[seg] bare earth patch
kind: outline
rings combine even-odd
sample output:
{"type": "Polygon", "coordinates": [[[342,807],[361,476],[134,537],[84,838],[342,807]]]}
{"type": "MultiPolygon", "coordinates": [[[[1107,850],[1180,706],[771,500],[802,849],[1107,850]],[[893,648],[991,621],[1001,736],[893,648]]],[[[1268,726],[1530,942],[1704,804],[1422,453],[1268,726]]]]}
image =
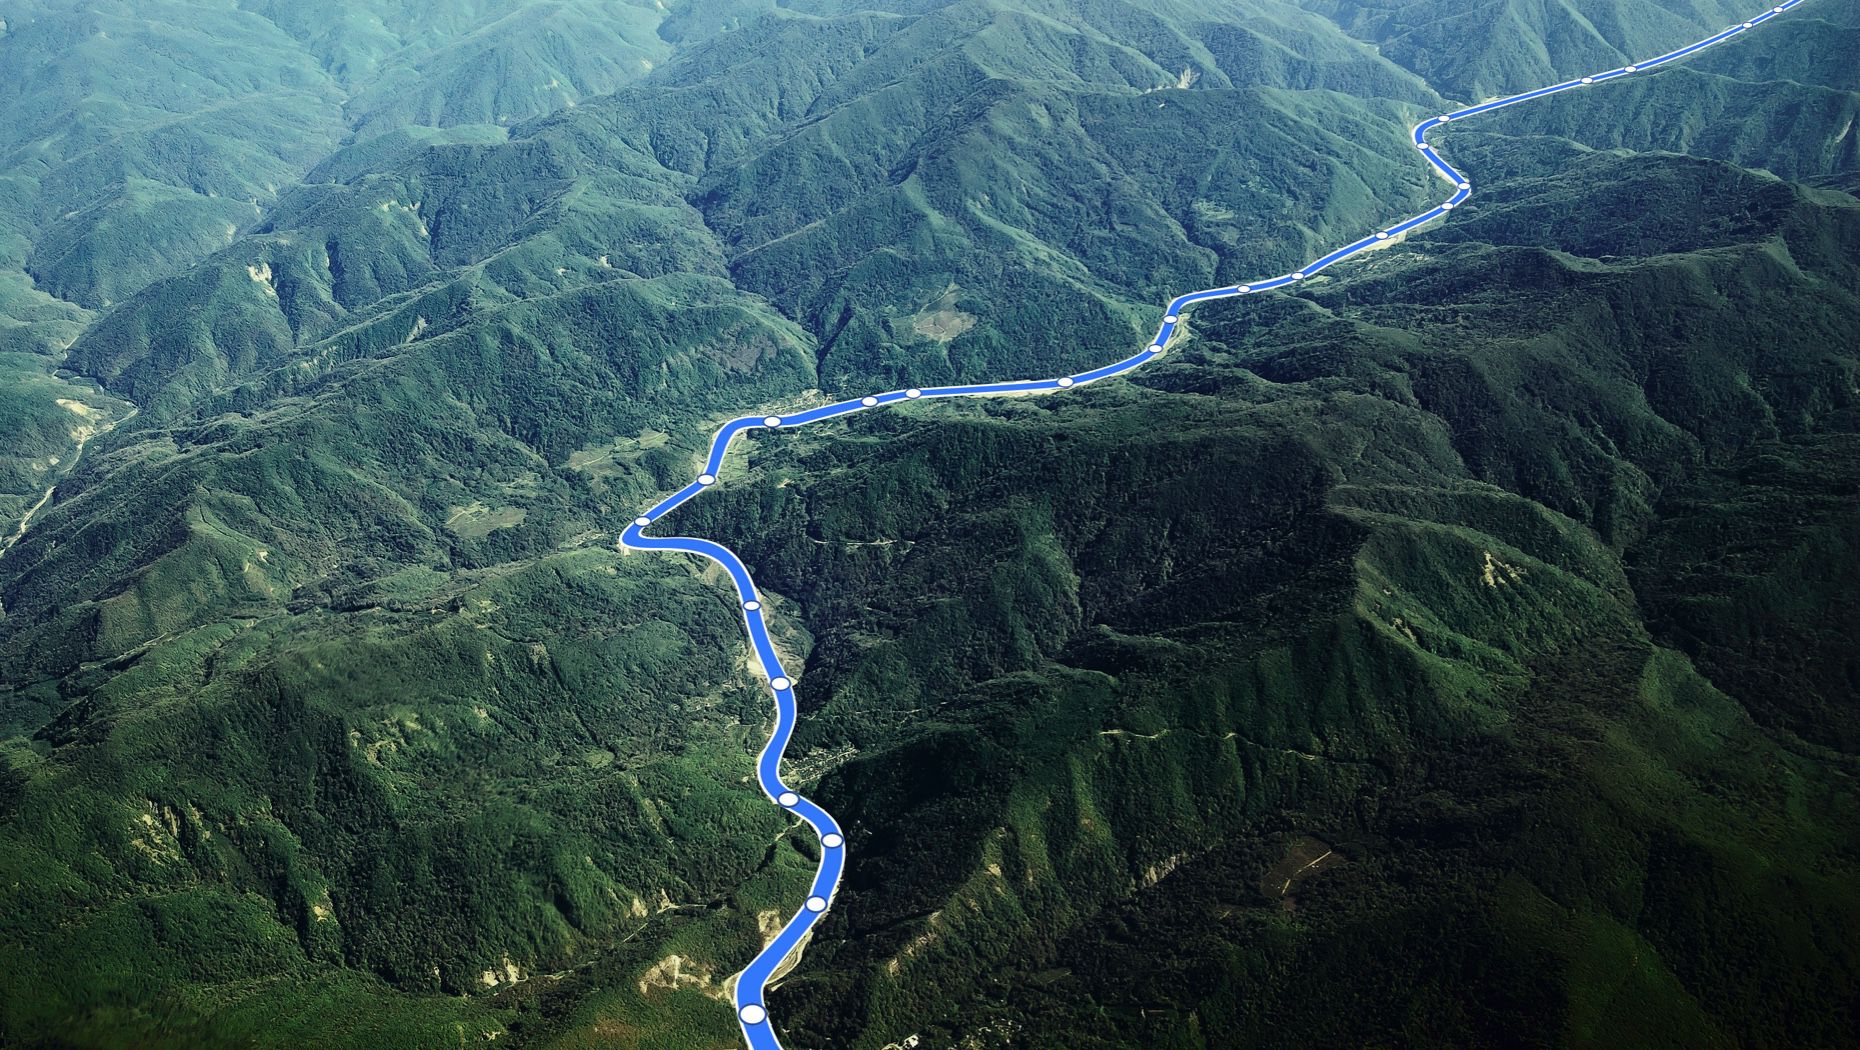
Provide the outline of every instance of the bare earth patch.
{"type": "Polygon", "coordinates": [[[636,437],[623,437],[604,444],[591,444],[570,454],[566,464],[569,469],[588,474],[593,480],[597,490],[603,490],[605,478],[634,469],[639,460],[650,450],[664,446],[669,440],[669,434],[647,428],[636,437]]]}
{"type": "Polygon", "coordinates": [[[265,293],[273,298],[277,298],[277,291],[272,282],[273,274],[268,261],[262,261],[256,265],[247,265],[247,271],[252,281],[261,285],[265,293]]]}
{"type": "Polygon", "coordinates": [[[449,508],[445,528],[464,539],[481,539],[497,529],[512,527],[524,522],[527,512],[523,508],[511,507],[491,508],[481,502],[475,501],[465,506],[454,506],[449,508]]]}
{"type": "Polygon", "coordinates": [[[1498,559],[1489,551],[1485,551],[1482,580],[1487,587],[1492,588],[1521,582],[1524,574],[1522,570],[1498,559]]]}
{"type": "Polygon", "coordinates": [[[919,334],[940,342],[948,343],[975,326],[977,318],[957,309],[955,305],[958,287],[951,283],[939,297],[915,315],[912,324],[913,330],[919,334]]]}
{"type": "Polygon", "coordinates": [[[1308,835],[1299,835],[1292,840],[1284,857],[1265,872],[1259,883],[1260,890],[1271,898],[1284,900],[1289,907],[1291,893],[1296,883],[1321,871],[1344,863],[1344,858],[1319,839],[1308,835]]]}
{"type": "Polygon", "coordinates": [[[692,988],[712,998],[727,1001],[722,989],[715,985],[713,976],[708,969],[677,954],[672,953],[645,971],[638,982],[639,992],[644,995],[657,988],[675,991],[683,987],[692,988]]]}

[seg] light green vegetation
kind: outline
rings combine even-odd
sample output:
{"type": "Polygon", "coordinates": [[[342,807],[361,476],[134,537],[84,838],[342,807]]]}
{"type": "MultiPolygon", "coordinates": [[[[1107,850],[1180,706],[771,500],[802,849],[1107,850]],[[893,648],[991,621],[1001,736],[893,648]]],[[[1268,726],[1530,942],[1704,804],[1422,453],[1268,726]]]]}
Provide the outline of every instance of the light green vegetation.
{"type": "MultiPolygon", "coordinates": [[[[724,578],[708,563],[617,551],[613,535],[646,504],[689,479],[716,424],[736,414],[913,383],[1048,375],[1125,357],[1175,292],[1278,271],[1436,199],[1405,129],[1445,104],[1691,40],[1725,11],[1636,1],[1470,9],[1504,31],[1458,32],[1433,7],[971,0],[948,4],[484,2],[62,4],[35,0],[4,13],[0,149],[0,512],[32,522],[0,560],[0,1042],[28,1045],[731,1046],[726,983],[798,897],[814,858],[750,781],[769,715],[724,578]]],[[[803,702],[793,775],[847,824],[853,860],[841,898],[770,1005],[794,1045],[1157,1047],[1402,1044],[1843,1045],[1857,1029],[1854,756],[1860,204],[1854,196],[1852,4],[1821,0],[1686,68],[1469,124],[1442,140],[1481,191],[1464,211],[1287,294],[1198,309],[1169,355],[1134,378],[1049,397],[932,404],[745,440],[720,487],[669,524],[732,544],[756,572],[803,702]],[[1318,842],[1333,858],[1268,883],[1318,842]]]]}

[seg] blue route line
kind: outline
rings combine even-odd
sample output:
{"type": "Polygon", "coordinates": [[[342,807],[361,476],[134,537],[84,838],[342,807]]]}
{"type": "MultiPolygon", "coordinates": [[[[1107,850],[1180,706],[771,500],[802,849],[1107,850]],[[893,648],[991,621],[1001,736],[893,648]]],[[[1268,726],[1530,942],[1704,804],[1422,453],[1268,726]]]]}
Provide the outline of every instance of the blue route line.
{"type": "Polygon", "coordinates": [[[753,428],[792,428],[911,400],[1060,390],[1129,372],[1163,354],[1186,306],[1284,287],[1447,214],[1471,196],[1471,183],[1443,159],[1425,139],[1428,133],[1441,125],[1535,99],[1620,78],[1672,62],[1739,35],[1803,2],[1787,0],[1759,15],[1691,45],[1650,60],[1457,110],[1422,122],[1412,130],[1412,140],[1431,168],[1456,188],[1448,201],[1324,256],[1291,273],[1241,284],[1186,293],[1172,301],[1153,341],[1137,354],[1097,369],[1058,378],[890,391],[789,414],[737,418],[723,425],[714,436],[702,475],[649,510],[621,533],[621,544],[632,549],[686,552],[708,558],[725,567],[734,582],[749,639],[767,677],[776,707],[775,727],[757,762],[758,783],[773,802],[815,828],[821,847],[821,859],[806,901],[778,934],[737,977],[735,993],[739,1025],[751,1050],[781,1050],[765,1007],[766,986],[776,970],[830,906],[847,861],[844,832],[829,813],[782,782],[779,765],[798,718],[793,684],[770,640],[759,595],[744,563],[734,552],[716,542],[697,538],[644,536],[643,529],[715,484],[734,437],[753,428]]]}

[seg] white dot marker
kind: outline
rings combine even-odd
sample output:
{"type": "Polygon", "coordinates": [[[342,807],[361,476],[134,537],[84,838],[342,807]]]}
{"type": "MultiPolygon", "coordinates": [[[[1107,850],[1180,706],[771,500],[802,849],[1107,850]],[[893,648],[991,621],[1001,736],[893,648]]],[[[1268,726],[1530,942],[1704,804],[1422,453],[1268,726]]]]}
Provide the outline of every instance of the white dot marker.
{"type": "Polygon", "coordinates": [[[878,399],[874,396],[867,396],[862,398],[860,403],[866,407],[872,407],[878,405],[878,399]]]}
{"type": "Polygon", "coordinates": [[[698,481],[700,485],[710,485],[715,483],[717,479],[714,475],[706,473],[699,476],[698,481]]]}
{"type": "Polygon", "coordinates": [[[763,1023],[766,1019],[767,1015],[764,1008],[755,1004],[747,1004],[740,1009],[739,1016],[744,1024],[755,1025],[763,1023]]]}
{"type": "Polygon", "coordinates": [[[635,525],[642,528],[648,526],[652,523],[652,519],[646,516],[642,516],[635,519],[635,525]]]}
{"type": "Polygon", "coordinates": [[[773,690],[778,691],[786,690],[791,687],[791,683],[789,679],[785,677],[777,677],[770,680],[770,686],[773,690]]]}
{"type": "Polygon", "coordinates": [[[1062,377],[1057,380],[1057,386],[1064,388],[1074,385],[1075,380],[1070,377],[1062,377]]]}
{"type": "Polygon", "coordinates": [[[1442,115],[1437,118],[1441,122],[1448,122],[1452,119],[1450,115],[1442,115]]]}
{"type": "Polygon", "coordinates": [[[1634,73],[1638,71],[1638,67],[1632,65],[1624,67],[1624,72],[1629,73],[1634,73]]]}
{"type": "Polygon", "coordinates": [[[782,425],[782,421],[779,417],[773,416],[768,416],[763,421],[764,426],[772,428],[778,427],[782,425]]]}
{"type": "Polygon", "coordinates": [[[810,896],[806,901],[806,906],[808,910],[818,913],[826,910],[828,903],[825,898],[818,896],[810,896]]]}
{"type": "Polygon", "coordinates": [[[1178,322],[1179,316],[1175,314],[1170,314],[1164,317],[1165,323],[1174,324],[1178,322]]]}
{"type": "Polygon", "coordinates": [[[922,389],[912,388],[906,391],[906,398],[915,399],[922,397],[922,389]]]}
{"type": "Polygon", "coordinates": [[[1237,287],[1236,292],[1243,294],[1250,293],[1252,290],[1250,286],[1242,285],[1237,287]]]}
{"type": "Polygon", "coordinates": [[[1450,210],[1455,207],[1454,203],[1450,202],[1445,202],[1440,206],[1444,210],[1450,210]]]}
{"type": "Polygon", "coordinates": [[[1785,8],[1779,6],[1772,9],[1773,13],[1782,13],[1785,8]]]}
{"type": "Polygon", "coordinates": [[[1458,188],[1464,190],[1470,190],[1470,183],[1462,181],[1463,182],[1458,183],[1458,188]]]}
{"type": "Polygon", "coordinates": [[[1585,76],[1581,80],[1580,82],[1585,85],[1591,85],[1595,82],[1594,78],[1585,76]]]}
{"type": "Polygon", "coordinates": [[[779,804],[785,807],[792,807],[798,804],[800,800],[798,794],[791,792],[784,792],[778,798],[779,804]]]}
{"type": "Polygon", "coordinates": [[[1159,344],[1154,344],[1148,348],[1150,353],[1152,354],[1161,355],[1164,351],[1164,347],[1159,344]]]}
{"type": "Polygon", "coordinates": [[[762,608],[759,601],[755,600],[749,600],[742,603],[743,609],[747,611],[756,611],[762,608]]]}
{"type": "Polygon", "coordinates": [[[1375,234],[1375,238],[1379,240],[1385,240],[1390,238],[1390,234],[1384,231],[1379,231],[1375,234]]]}
{"type": "Polygon", "coordinates": [[[1304,279],[1306,275],[1301,272],[1290,274],[1292,280],[1300,280],[1304,279]]]}
{"type": "Polygon", "coordinates": [[[840,848],[843,844],[843,840],[842,836],[836,833],[828,833],[821,838],[823,846],[830,848],[840,848]]]}
{"type": "Polygon", "coordinates": [[[1753,27],[1753,23],[1749,22],[1745,22],[1741,24],[1741,28],[1745,29],[1749,29],[1753,27]]]}
{"type": "Polygon", "coordinates": [[[1417,145],[1417,149],[1424,150],[1428,148],[1427,144],[1424,142],[1420,142],[1415,145],[1417,145]]]}

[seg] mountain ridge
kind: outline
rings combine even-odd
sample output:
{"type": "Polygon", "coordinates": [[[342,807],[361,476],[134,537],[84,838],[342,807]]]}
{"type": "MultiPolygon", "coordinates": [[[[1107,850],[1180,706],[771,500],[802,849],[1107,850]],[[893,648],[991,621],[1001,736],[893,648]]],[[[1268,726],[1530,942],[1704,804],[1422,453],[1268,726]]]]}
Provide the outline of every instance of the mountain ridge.
{"type": "MultiPolygon", "coordinates": [[[[538,1045],[730,1043],[737,1035],[720,990],[812,870],[810,847],[747,789],[767,698],[738,657],[738,611],[701,568],[612,550],[616,526],[683,481],[715,424],[754,405],[807,405],[871,383],[1042,374],[1128,355],[1165,292],[1258,273],[1432,198],[1402,133],[1443,103],[1411,72],[1289,6],[961,3],[788,11],[724,2],[665,11],[641,77],[503,127],[441,56],[406,103],[461,89],[455,125],[342,128],[235,238],[94,312],[44,295],[22,265],[40,230],[7,171],[8,366],[46,379],[7,409],[41,428],[6,449],[16,503],[54,496],[0,563],[2,938],[17,955],[0,1032],[24,1044],[449,1043],[470,1032],[538,1045]],[[63,397],[115,415],[141,409],[69,467],[59,455],[63,397]],[[1179,145],[1200,127],[1215,145],[1191,159],[1179,145]],[[1177,61],[1209,56],[1186,89],[1177,61]]],[[[1526,1029],[1581,1043],[1600,1031],[1839,1046],[1852,1012],[1853,952],[1811,932],[1857,929],[1851,893],[1851,696],[1838,588],[1855,566],[1843,535],[1855,363],[1840,339],[1856,310],[1851,155],[1826,148],[1846,99],[1837,31],[1796,53],[1825,108],[1791,122],[1797,91],[1750,58],[1582,94],[1551,120],[1503,116],[1447,140],[1482,189],[1463,213],[1285,294],[1205,311],[1154,374],[1056,399],[1005,399],[745,442],[747,477],[688,510],[679,527],[730,542],[767,582],[777,644],[805,678],[796,779],[848,821],[848,888],[771,1004],[801,1042],[1218,1046],[1225,1036],[1475,1043],[1526,1029]],[[1719,141],[1673,80],[1762,104],[1748,137],[1719,141]],[[1650,107],[1682,117],[1660,135],[1603,131],[1650,107]],[[1800,996],[1751,997],[1789,975],[1800,996]]],[[[358,84],[402,52],[348,11],[316,49],[358,84]]],[[[518,97],[556,101],[527,33],[510,34],[518,97]]],[[[510,4],[472,5],[461,27],[535,5],[510,4]]],[[[428,13],[377,4],[384,26],[428,13]]]]}

